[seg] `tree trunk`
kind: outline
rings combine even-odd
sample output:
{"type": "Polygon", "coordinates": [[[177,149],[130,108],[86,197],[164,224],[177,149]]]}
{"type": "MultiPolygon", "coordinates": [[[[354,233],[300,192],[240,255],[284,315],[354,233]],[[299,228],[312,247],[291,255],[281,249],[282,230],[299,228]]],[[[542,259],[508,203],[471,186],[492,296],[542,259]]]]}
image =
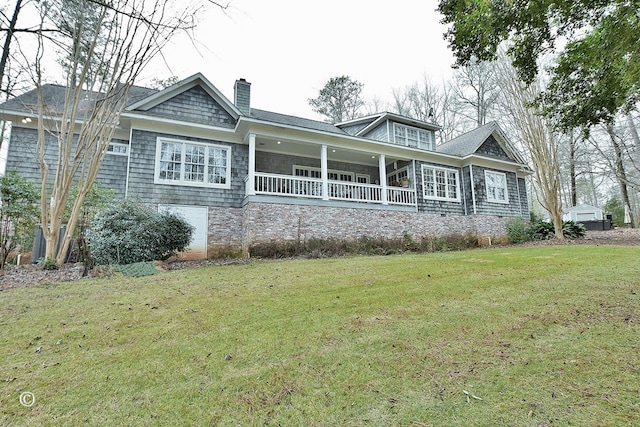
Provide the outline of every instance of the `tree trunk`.
{"type": "Polygon", "coordinates": [[[576,155],[576,145],[573,133],[571,130],[569,137],[569,158],[570,180],[570,203],[572,207],[575,207],[577,204],[576,176],[576,171],[575,173],[576,165],[575,157],[576,155]]]}
{"type": "Polygon", "coordinates": [[[612,124],[607,124],[607,131],[610,137],[615,154],[616,176],[619,182],[622,199],[625,209],[629,211],[630,224],[631,228],[635,228],[635,223],[633,211],[631,206],[627,183],[626,171],[625,171],[622,154],[622,150],[616,139],[616,136],[612,124]]]}
{"type": "Polygon", "coordinates": [[[634,144],[636,153],[640,155],[640,138],[632,116],[630,112],[627,115],[627,121],[628,125],[634,144]]]}
{"type": "Polygon", "coordinates": [[[0,84],[4,79],[5,71],[10,51],[10,46],[13,39],[13,34],[15,30],[16,25],[19,13],[21,9],[22,0],[17,0],[12,18],[6,31],[6,38],[4,43],[2,55],[0,58],[0,84]]]}

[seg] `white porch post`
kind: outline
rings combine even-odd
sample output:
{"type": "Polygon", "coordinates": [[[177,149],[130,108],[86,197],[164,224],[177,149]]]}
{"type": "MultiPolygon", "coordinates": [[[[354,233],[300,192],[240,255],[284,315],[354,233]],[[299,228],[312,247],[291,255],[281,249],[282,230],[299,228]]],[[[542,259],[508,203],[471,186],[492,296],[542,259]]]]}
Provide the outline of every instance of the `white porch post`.
{"type": "Polygon", "coordinates": [[[381,200],[384,205],[388,205],[387,194],[387,190],[386,167],[386,156],[382,153],[379,157],[379,170],[381,190],[381,196],[382,200],[381,200]]]}
{"type": "Polygon", "coordinates": [[[249,134],[249,148],[248,171],[248,178],[246,184],[246,195],[249,196],[255,195],[255,162],[256,140],[256,134],[249,134]]]}
{"type": "Polygon", "coordinates": [[[321,168],[322,190],[322,196],[323,200],[329,200],[328,187],[328,149],[327,145],[322,145],[321,150],[321,168]]]}

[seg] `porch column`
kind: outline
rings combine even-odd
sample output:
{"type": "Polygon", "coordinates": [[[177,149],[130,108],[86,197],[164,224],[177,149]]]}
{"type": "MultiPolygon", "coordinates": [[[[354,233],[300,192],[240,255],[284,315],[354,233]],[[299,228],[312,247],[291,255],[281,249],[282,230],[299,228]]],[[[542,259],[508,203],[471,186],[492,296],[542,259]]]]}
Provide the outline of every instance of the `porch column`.
{"type": "Polygon", "coordinates": [[[383,154],[379,154],[379,170],[381,190],[381,200],[384,205],[388,205],[387,194],[386,166],[386,156],[383,154]]]}
{"type": "Polygon", "coordinates": [[[248,172],[246,186],[246,195],[249,196],[255,195],[255,161],[256,139],[256,134],[249,134],[249,149],[248,168],[248,172]]]}
{"type": "Polygon", "coordinates": [[[329,200],[328,181],[328,149],[327,145],[322,145],[321,150],[321,168],[322,190],[322,196],[323,200],[329,200]]]}

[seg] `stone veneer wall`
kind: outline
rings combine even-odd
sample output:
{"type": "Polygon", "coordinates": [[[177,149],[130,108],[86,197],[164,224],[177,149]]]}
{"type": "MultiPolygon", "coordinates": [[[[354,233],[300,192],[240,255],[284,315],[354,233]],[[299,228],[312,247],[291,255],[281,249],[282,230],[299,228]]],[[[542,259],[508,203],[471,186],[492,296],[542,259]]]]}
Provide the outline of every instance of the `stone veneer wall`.
{"type": "Polygon", "coordinates": [[[244,233],[243,224],[243,208],[209,207],[208,214],[208,237],[207,241],[208,251],[208,256],[213,257],[218,249],[231,248],[243,249],[243,237],[244,233]]]}
{"type": "Polygon", "coordinates": [[[242,216],[243,248],[247,249],[251,244],[275,241],[301,241],[312,238],[329,238],[350,239],[364,236],[373,237],[396,238],[401,237],[405,231],[416,237],[472,233],[476,234],[480,237],[497,237],[506,235],[505,223],[510,219],[487,215],[476,215],[468,216],[458,215],[444,216],[419,212],[390,211],[373,209],[342,208],[302,205],[293,205],[253,202],[244,206],[242,216]]]}

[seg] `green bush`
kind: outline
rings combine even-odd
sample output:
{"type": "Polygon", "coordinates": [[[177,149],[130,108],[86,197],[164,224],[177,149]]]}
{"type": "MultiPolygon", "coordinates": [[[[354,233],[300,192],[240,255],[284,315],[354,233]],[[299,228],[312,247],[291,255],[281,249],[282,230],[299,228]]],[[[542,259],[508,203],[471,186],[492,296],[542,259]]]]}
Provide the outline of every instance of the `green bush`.
{"type": "Polygon", "coordinates": [[[186,249],[191,241],[194,228],[187,221],[173,213],[167,212],[159,213],[130,201],[125,201],[99,212],[94,219],[89,235],[89,242],[92,255],[97,264],[129,264],[146,261],[165,260],[186,249]]]}
{"type": "Polygon", "coordinates": [[[553,223],[541,220],[530,223],[527,232],[530,240],[546,240],[554,238],[555,234],[555,228],[553,223]]]}
{"type": "MultiPolygon", "coordinates": [[[[510,243],[520,243],[533,240],[547,240],[555,237],[555,228],[552,222],[545,221],[533,214],[532,213],[531,220],[528,225],[523,219],[515,218],[507,222],[506,227],[507,234],[510,243]]],[[[586,229],[583,224],[572,221],[563,221],[563,233],[565,238],[572,239],[581,238],[586,235],[586,229]]]]}
{"type": "Polygon", "coordinates": [[[564,221],[563,224],[563,233],[566,238],[572,239],[584,237],[586,234],[586,227],[581,223],[577,223],[573,221],[564,221]]]}
{"type": "Polygon", "coordinates": [[[528,228],[528,224],[521,218],[513,218],[506,223],[506,229],[507,235],[509,242],[513,244],[522,243],[529,240],[528,228]]]}
{"type": "Polygon", "coordinates": [[[426,237],[415,239],[408,232],[404,232],[401,238],[387,238],[363,236],[353,240],[344,240],[332,238],[326,239],[313,238],[303,242],[284,242],[272,241],[252,245],[249,250],[252,257],[265,258],[281,258],[303,256],[310,258],[319,258],[352,255],[385,255],[398,254],[406,252],[429,252],[459,250],[478,247],[480,242],[475,234],[451,235],[439,237],[426,237]]]}
{"type": "Polygon", "coordinates": [[[37,202],[39,196],[37,188],[14,170],[10,170],[0,178],[0,269],[4,268],[6,262],[10,253],[17,248],[31,246],[33,239],[33,231],[38,218],[39,211],[37,202]]]}

